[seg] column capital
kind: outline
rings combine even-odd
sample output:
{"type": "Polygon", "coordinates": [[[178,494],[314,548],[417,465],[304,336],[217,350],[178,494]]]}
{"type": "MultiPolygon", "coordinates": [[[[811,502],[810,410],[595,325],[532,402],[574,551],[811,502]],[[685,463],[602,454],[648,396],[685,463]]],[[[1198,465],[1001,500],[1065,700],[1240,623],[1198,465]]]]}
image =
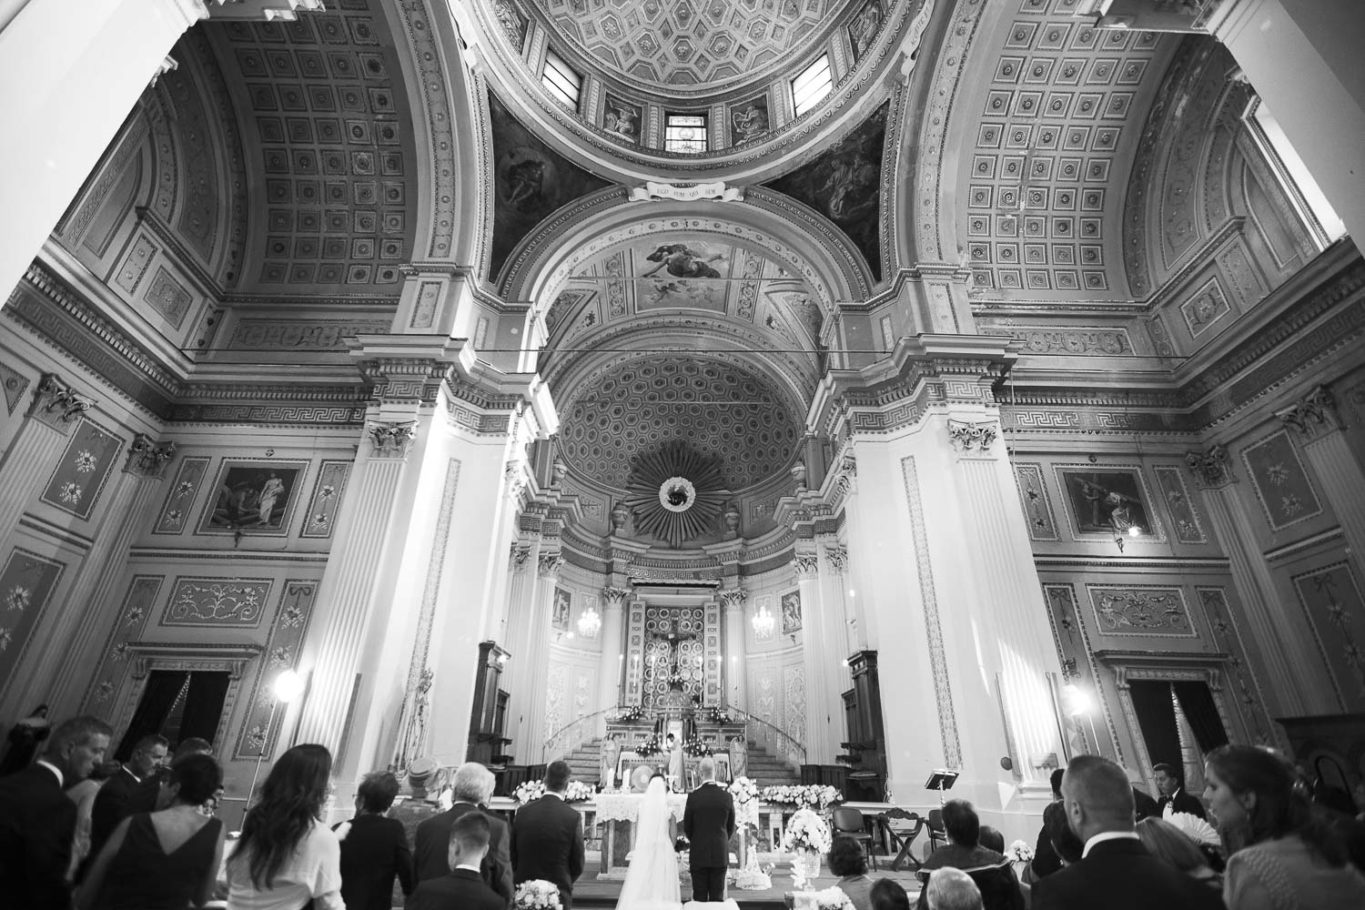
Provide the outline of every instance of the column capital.
{"type": "Polygon", "coordinates": [[[136,433],[128,451],[124,471],[131,474],[157,479],[162,477],[166,466],[172,458],[176,450],[176,443],[169,441],[159,444],[143,433],[136,433]]]}
{"type": "Polygon", "coordinates": [[[367,421],[365,431],[372,444],[372,456],[376,458],[405,458],[417,436],[418,422],[414,420],[401,422],[377,421],[367,421]]]}
{"type": "Polygon", "coordinates": [[[845,446],[836,459],[832,472],[834,476],[834,488],[839,496],[847,496],[856,490],[857,464],[855,455],[849,446],[845,446]]]}
{"type": "Polygon", "coordinates": [[[43,373],[39,380],[28,415],[43,424],[64,434],[68,433],[76,418],[92,407],[92,401],[53,373],[43,373]]]}
{"type": "Polygon", "coordinates": [[[995,420],[981,421],[966,421],[950,418],[946,422],[946,431],[950,442],[960,455],[987,455],[999,434],[999,426],[995,420]]]}
{"type": "Polygon", "coordinates": [[[631,593],[629,589],[611,586],[607,586],[602,589],[601,593],[605,609],[621,609],[631,593]]]}
{"type": "Polygon", "coordinates": [[[825,547],[825,554],[831,568],[835,574],[842,575],[846,572],[848,556],[847,548],[838,544],[827,544],[825,547]]]}
{"type": "Polygon", "coordinates": [[[727,611],[742,611],[743,607],[748,595],[747,591],[742,588],[733,588],[720,591],[719,595],[723,605],[727,611]]]}
{"type": "Polygon", "coordinates": [[[511,544],[509,558],[510,567],[517,573],[524,573],[528,567],[533,547],[528,543],[516,541],[511,544]]]}
{"type": "Polygon", "coordinates": [[[798,578],[812,578],[817,576],[819,566],[817,553],[798,553],[794,555],[793,563],[798,578]]]}
{"type": "Polygon", "coordinates": [[[1297,402],[1274,413],[1285,426],[1304,438],[1311,441],[1341,428],[1340,416],[1333,395],[1326,387],[1318,385],[1297,402]]]}
{"type": "Polygon", "coordinates": [[[1237,482],[1232,470],[1232,464],[1229,454],[1223,445],[1216,444],[1204,452],[1190,452],[1186,454],[1186,464],[1204,489],[1213,489],[1237,482]]]}
{"type": "Polygon", "coordinates": [[[561,570],[564,562],[561,552],[557,552],[541,553],[538,558],[538,567],[540,576],[547,578],[556,578],[561,570]]]}

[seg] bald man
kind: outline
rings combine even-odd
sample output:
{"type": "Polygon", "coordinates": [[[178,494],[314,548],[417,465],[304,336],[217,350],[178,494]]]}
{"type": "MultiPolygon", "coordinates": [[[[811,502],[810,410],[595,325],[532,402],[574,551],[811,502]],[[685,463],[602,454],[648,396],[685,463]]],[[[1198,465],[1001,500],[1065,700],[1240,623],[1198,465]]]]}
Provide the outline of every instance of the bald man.
{"type": "Polygon", "coordinates": [[[1062,780],[1063,803],[1069,825],[1084,844],[1082,859],[1039,881],[1033,888],[1033,910],[1144,910],[1158,906],[1164,910],[1221,910],[1224,906],[1219,894],[1148,852],[1136,836],[1132,788],[1123,769],[1111,761],[1097,756],[1079,756],[1070,763],[1062,780]]]}

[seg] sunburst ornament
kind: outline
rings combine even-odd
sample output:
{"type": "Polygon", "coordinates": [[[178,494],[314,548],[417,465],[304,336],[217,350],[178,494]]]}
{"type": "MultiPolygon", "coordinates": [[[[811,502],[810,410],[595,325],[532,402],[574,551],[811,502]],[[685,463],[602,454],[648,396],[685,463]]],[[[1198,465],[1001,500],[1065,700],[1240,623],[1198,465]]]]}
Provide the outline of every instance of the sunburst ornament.
{"type": "Polygon", "coordinates": [[[637,530],[664,541],[673,549],[716,529],[727,494],[720,459],[715,456],[696,451],[686,441],[676,440],[635,457],[627,481],[625,503],[631,509],[637,530]]]}

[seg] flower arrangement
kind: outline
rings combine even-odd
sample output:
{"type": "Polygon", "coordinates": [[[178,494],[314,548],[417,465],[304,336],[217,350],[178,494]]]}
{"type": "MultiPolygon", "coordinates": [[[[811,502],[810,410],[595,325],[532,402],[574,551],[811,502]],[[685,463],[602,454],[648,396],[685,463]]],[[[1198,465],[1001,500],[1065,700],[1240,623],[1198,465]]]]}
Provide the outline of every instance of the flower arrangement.
{"type": "Polygon", "coordinates": [[[843,799],[842,795],[835,787],[823,785],[783,785],[763,788],[759,796],[768,803],[783,805],[792,805],[799,808],[810,807],[827,808],[843,799]]]}
{"type": "MultiPolygon", "coordinates": [[[[543,797],[546,791],[543,780],[524,782],[513,791],[513,799],[519,804],[524,804],[543,797]]],[[[565,801],[570,803],[590,800],[595,796],[595,790],[591,785],[575,780],[569,780],[564,795],[565,801]]]]}
{"type": "Polygon", "coordinates": [[[565,800],[570,803],[585,801],[593,799],[595,794],[594,788],[590,785],[581,781],[575,780],[570,780],[567,785],[565,793],[565,800]]]}
{"type": "Polygon", "coordinates": [[[641,705],[633,705],[629,706],[623,706],[618,709],[614,719],[619,722],[632,723],[645,719],[646,715],[645,708],[641,705]]]}
{"type": "Polygon", "coordinates": [[[831,832],[829,826],[816,812],[809,808],[801,808],[796,812],[788,823],[782,839],[782,849],[787,852],[812,852],[820,854],[828,853],[832,845],[831,832]]]}
{"type": "Polygon", "coordinates": [[[737,824],[746,827],[750,825],[757,826],[759,820],[758,813],[759,789],[752,779],[741,775],[733,781],[727,788],[734,801],[737,824]]]}
{"type": "Polygon", "coordinates": [[[771,876],[760,867],[757,858],[757,850],[749,850],[745,866],[741,869],[737,870],[734,876],[735,887],[739,890],[766,890],[772,887],[771,876]]]}
{"type": "Polygon", "coordinates": [[[1009,846],[1006,852],[1006,856],[1010,861],[1018,863],[1026,863],[1031,862],[1034,858],[1034,853],[1026,841],[1020,839],[1012,842],[1009,846]]]}
{"type": "Polygon", "coordinates": [[[812,897],[812,906],[817,910],[855,910],[854,906],[849,897],[837,885],[817,892],[812,897]]]}
{"type": "Polygon", "coordinates": [[[713,724],[726,725],[734,723],[729,713],[718,707],[713,706],[704,709],[702,717],[713,724]]]}
{"type": "Polygon", "coordinates": [[[645,740],[633,746],[633,750],[639,757],[646,758],[662,753],[662,748],[659,737],[657,733],[651,733],[645,740]]]}
{"type": "Polygon", "coordinates": [[[551,882],[543,880],[529,880],[516,886],[513,906],[518,910],[561,910],[562,906],[560,899],[558,886],[551,882]]]}
{"type": "Polygon", "coordinates": [[[712,753],[711,745],[694,737],[686,740],[683,745],[683,750],[687,755],[695,757],[701,757],[709,755],[712,753]]]}

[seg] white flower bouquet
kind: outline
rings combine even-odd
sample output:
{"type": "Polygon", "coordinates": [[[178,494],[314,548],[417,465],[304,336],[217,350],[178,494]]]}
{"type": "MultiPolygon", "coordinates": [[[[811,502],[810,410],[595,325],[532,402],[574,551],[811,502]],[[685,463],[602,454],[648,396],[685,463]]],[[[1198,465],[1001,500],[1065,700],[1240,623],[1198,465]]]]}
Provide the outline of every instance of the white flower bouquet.
{"type": "Polygon", "coordinates": [[[837,885],[817,892],[812,897],[812,906],[817,910],[855,910],[854,905],[846,894],[837,885]]]}
{"type": "Polygon", "coordinates": [[[565,800],[570,803],[591,800],[595,795],[595,791],[592,785],[576,780],[572,780],[568,782],[565,793],[565,800]]]}
{"type": "Polygon", "coordinates": [[[1025,863],[1033,861],[1034,853],[1026,841],[1019,839],[1010,844],[1006,853],[1007,858],[1013,862],[1025,863]]]}
{"type": "Polygon", "coordinates": [[[737,778],[729,785],[728,789],[734,800],[737,809],[751,801],[758,799],[760,794],[757,785],[748,777],[741,776],[737,778]]]}
{"type": "Polygon", "coordinates": [[[783,785],[763,788],[760,794],[763,800],[769,803],[791,805],[798,807],[816,807],[823,809],[843,800],[842,794],[833,786],[813,785],[783,785]]]}
{"type": "Polygon", "coordinates": [[[743,868],[736,871],[734,878],[735,887],[739,890],[766,890],[772,888],[772,879],[760,866],[757,859],[756,850],[751,849],[748,854],[747,862],[743,868]]]}
{"type": "Polygon", "coordinates": [[[545,794],[545,788],[542,780],[523,782],[514,789],[513,798],[518,804],[525,804],[540,798],[545,794]]]}
{"type": "Polygon", "coordinates": [[[513,905],[516,910],[561,910],[562,906],[560,899],[558,886],[551,882],[543,880],[529,880],[516,886],[513,905]]]}
{"type": "Polygon", "coordinates": [[[787,852],[811,852],[823,854],[830,850],[832,843],[831,832],[828,824],[815,812],[809,808],[802,808],[797,811],[788,823],[782,839],[782,849],[787,852]]]}

